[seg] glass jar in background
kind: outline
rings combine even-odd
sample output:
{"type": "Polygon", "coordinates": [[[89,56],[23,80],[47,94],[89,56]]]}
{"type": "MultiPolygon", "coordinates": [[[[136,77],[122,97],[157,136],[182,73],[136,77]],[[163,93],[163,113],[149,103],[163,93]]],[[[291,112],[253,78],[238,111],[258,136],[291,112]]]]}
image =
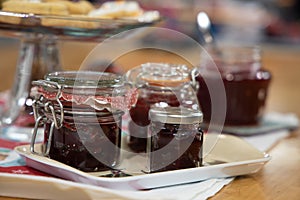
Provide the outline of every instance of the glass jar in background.
{"type": "Polygon", "coordinates": [[[147,168],[149,173],[163,171],[176,170],[181,169],[198,167],[202,166],[203,135],[203,133],[200,127],[203,117],[200,111],[182,107],[168,107],[164,108],[152,107],[149,112],[149,117],[151,121],[148,131],[147,153],[148,157],[148,164],[147,168]]]}
{"type": "Polygon", "coordinates": [[[136,101],[133,89],[123,81],[123,77],[109,73],[82,71],[74,72],[70,70],[65,72],[57,72],[46,75],[44,80],[33,81],[35,99],[33,104],[36,122],[31,144],[31,152],[36,153],[34,145],[38,126],[44,124],[44,150],[43,155],[83,171],[89,172],[98,171],[109,170],[118,166],[120,162],[121,128],[123,113],[136,101]]]}
{"type": "Polygon", "coordinates": [[[198,94],[197,94],[200,106],[204,116],[204,120],[206,123],[210,122],[212,109],[211,98],[209,90],[209,84],[213,84],[221,77],[225,89],[226,97],[226,108],[225,125],[252,125],[257,124],[263,115],[268,93],[268,89],[271,79],[271,73],[268,71],[262,68],[261,59],[261,49],[258,47],[249,47],[227,46],[216,49],[209,49],[207,54],[201,57],[201,65],[199,68],[199,75],[196,79],[199,84],[198,94]],[[216,64],[216,68],[212,66],[216,64]]]}
{"type": "Polygon", "coordinates": [[[150,123],[148,115],[151,106],[160,107],[177,107],[182,106],[197,110],[199,109],[197,97],[192,85],[190,77],[190,70],[187,66],[183,65],[160,63],[145,63],[127,72],[126,76],[128,81],[136,87],[138,92],[138,98],[136,104],[129,110],[130,117],[128,126],[129,136],[128,145],[133,152],[145,152],[147,143],[147,130],[150,123]]]}

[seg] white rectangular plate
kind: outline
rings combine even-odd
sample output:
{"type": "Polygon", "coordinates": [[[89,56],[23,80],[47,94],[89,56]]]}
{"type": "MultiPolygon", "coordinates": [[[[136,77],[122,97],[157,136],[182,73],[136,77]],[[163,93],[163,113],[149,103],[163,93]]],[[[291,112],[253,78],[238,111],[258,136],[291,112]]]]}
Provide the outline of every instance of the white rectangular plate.
{"type": "MultiPolygon", "coordinates": [[[[52,175],[79,183],[83,183],[88,185],[99,186],[106,188],[122,190],[138,190],[162,187],[180,184],[195,182],[212,178],[216,178],[229,177],[254,173],[261,169],[265,163],[269,161],[271,157],[267,154],[258,150],[243,140],[235,136],[222,134],[206,134],[204,141],[204,160],[205,166],[201,167],[178,170],[148,174],[140,174],[131,176],[114,178],[108,177],[101,177],[86,173],[46,157],[36,155],[31,153],[29,145],[16,146],[15,151],[25,158],[27,166],[29,166],[52,175]]],[[[57,179],[49,179],[49,181],[53,181],[57,179]]],[[[133,163],[132,159],[129,163],[133,163]]],[[[38,145],[35,146],[38,150],[38,145]]]]}

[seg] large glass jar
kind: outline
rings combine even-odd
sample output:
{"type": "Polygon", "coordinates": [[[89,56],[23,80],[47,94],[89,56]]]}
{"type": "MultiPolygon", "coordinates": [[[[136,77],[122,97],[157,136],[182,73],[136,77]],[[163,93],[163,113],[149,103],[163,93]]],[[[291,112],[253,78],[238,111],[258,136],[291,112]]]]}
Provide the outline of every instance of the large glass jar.
{"type": "Polygon", "coordinates": [[[194,91],[190,78],[190,70],[187,66],[183,65],[160,63],[145,63],[138,67],[128,71],[126,75],[128,81],[137,87],[138,97],[136,104],[129,110],[130,118],[128,127],[129,135],[129,139],[128,146],[135,152],[146,152],[147,136],[147,129],[150,122],[148,115],[151,106],[160,107],[177,107],[182,106],[194,109],[199,109],[196,94],[194,91]]]}
{"type": "MultiPolygon", "coordinates": [[[[209,88],[221,79],[224,85],[226,97],[223,102],[226,107],[225,125],[246,125],[257,124],[263,115],[267,97],[268,89],[271,79],[271,75],[269,71],[262,69],[261,62],[261,51],[259,47],[246,47],[229,46],[213,50],[208,50],[208,54],[203,54],[199,71],[199,76],[196,78],[199,83],[198,98],[204,117],[205,122],[210,122],[212,115],[212,100],[209,88]]],[[[216,95],[214,99],[222,99],[216,95]]]]}
{"type": "Polygon", "coordinates": [[[155,107],[150,109],[149,113],[149,117],[151,121],[148,131],[147,153],[148,157],[148,172],[152,173],[153,172],[175,170],[202,166],[203,135],[200,125],[203,117],[200,111],[190,109],[182,107],[173,107],[159,108],[155,107]]]}
{"type": "Polygon", "coordinates": [[[44,124],[44,150],[43,155],[73,167],[87,172],[108,170],[117,167],[120,162],[121,128],[123,114],[136,100],[134,92],[129,85],[124,82],[122,77],[114,74],[97,72],[82,71],[76,72],[71,71],[69,72],[57,72],[46,75],[44,80],[33,81],[35,99],[33,104],[36,122],[35,129],[31,145],[31,151],[35,153],[34,145],[38,126],[44,124]]]}

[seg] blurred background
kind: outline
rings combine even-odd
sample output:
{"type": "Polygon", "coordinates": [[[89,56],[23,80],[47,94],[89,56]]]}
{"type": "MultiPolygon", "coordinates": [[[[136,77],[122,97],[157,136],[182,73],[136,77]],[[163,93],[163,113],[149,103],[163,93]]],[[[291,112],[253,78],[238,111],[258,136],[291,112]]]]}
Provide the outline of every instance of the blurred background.
{"type": "Polygon", "coordinates": [[[166,16],[166,21],[165,26],[172,29],[180,31],[198,39],[198,33],[196,27],[195,20],[196,16],[199,11],[204,11],[208,13],[213,23],[213,32],[218,40],[245,43],[285,43],[291,45],[299,45],[300,39],[300,0],[211,0],[207,1],[203,0],[167,0],[163,1],[153,0],[141,0],[142,5],[148,9],[155,9],[160,10],[163,15],[166,16]]]}
{"type": "MultiPolygon", "coordinates": [[[[212,31],[216,39],[219,43],[252,44],[257,44],[274,49],[278,48],[295,49],[300,49],[300,0],[166,0],[162,1],[158,0],[136,0],[144,9],[159,10],[164,18],[163,22],[159,26],[178,31],[189,36],[197,41],[201,42],[201,38],[196,23],[196,16],[199,11],[204,11],[208,13],[212,21],[212,31]]],[[[1,33],[0,38],[0,78],[1,82],[0,87],[0,91],[9,89],[13,83],[15,70],[20,46],[20,42],[19,38],[10,38],[1,33]]],[[[59,46],[61,54],[61,62],[64,69],[77,69],[86,56],[97,44],[92,42],[63,41],[59,41],[59,46]]],[[[149,35],[143,38],[141,42],[167,42],[167,45],[182,49],[185,45],[185,41],[179,41],[178,38],[173,38],[169,35],[149,35]]],[[[106,1],[98,0],[92,0],[96,3],[100,4],[106,1]]]]}

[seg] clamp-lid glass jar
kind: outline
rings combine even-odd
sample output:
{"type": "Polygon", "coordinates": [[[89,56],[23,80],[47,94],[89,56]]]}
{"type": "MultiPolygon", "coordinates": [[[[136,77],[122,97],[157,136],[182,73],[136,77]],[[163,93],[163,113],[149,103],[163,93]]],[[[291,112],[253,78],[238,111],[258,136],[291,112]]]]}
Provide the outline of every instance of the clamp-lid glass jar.
{"type": "Polygon", "coordinates": [[[160,107],[177,107],[181,106],[195,109],[199,109],[197,97],[193,87],[193,84],[190,78],[190,69],[185,65],[161,63],[145,63],[127,72],[126,76],[128,81],[137,88],[138,94],[137,103],[129,110],[130,118],[128,127],[129,135],[129,139],[128,146],[135,152],[145,152],[147,143],[147,129],[150,122],[148,115],[151,106],[160,107]]]}
{"type": "MultiPolygon", "coordinates": [[[[204,117],[204,122],[211,122],[212,112],[212,100],[209,88],[217,82],[221,77],[224,87],[226,96],[224,105],[227,109],[225,119],[225,125],[250,125],[257,124],[261,118],[263,114],[267,98],[268,90],[271,80],[271,73],[268,71],[262,68],[261,57],[261,49],[256,46],[226,46],[222,47],[219,47],[217,51],[208,49],[208,54],[204,53],[201,59],[201,65],[199,68],[200,75],[196,78],[199,84],[198,98],[204,117]]],[[[221,93],[216,93],[215,99],[219,99],[222,101],[221,93]]]]}
{"type": "Polygon", "coordinates": [[[148,131],[147,153],[148,155],[148,171],[153,172],[173,170],[197,167],[201,167],[202,163],[203,133],[200,127],[203,117],[202,113],[199,111],[182,107],[176,107],[158,108],[152,107],[149,112],[149,117],[151,121],[148,131]]]}
{"type": "Polygon", "coordinates": [[[35,98],[33,105],[36,122],[33,136],[31,144],[31,152],[36,153],[34,146],[38,126],[44,124],[44,155],[73,167],[87,172],[108,170],[117,167],[120,161],[121,127],[123,114],[136,100],[135,90],[123,81],[122,77],[114,74],[88,71],[69,71],[65,72],[57,72],[46,75],[44,80],[33,81],[35,87],[33,91],[35,98]]]}

